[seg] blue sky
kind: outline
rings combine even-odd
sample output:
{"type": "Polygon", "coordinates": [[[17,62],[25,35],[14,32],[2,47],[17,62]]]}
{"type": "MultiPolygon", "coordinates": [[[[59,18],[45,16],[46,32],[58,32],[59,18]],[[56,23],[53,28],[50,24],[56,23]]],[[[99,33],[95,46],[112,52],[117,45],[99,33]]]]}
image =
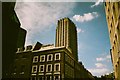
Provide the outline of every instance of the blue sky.
{"type": "Polygon", "coordinates": [[[21,27],[22,27],[27,30],[26,44],[25,45],[35,44],[38,41],[42,43],[43,44],[54,44],[55,42],[55,31],[57,24],[57,20],[59,20],[61,18],[68,17],[75,23],[77,28],[78,44],[78,51],[79,61],[83,61],[82,62],[84,65],[93,75],[98,76],[106,74],[112,72],[112,65],[109,52],[110,48],[109,36],[108,33],[106,19],[105,14],[104,7],[103,3],[96,2],[36,2],[20,2],[16,4],[16,6],[15,10],[18,16],[21,23],[21,27]]]}

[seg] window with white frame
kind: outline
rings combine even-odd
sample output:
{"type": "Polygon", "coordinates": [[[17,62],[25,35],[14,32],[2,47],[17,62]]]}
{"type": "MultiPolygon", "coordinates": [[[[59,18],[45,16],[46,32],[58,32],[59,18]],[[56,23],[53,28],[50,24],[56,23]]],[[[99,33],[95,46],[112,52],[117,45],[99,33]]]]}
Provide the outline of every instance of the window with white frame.
{"type": "Polygon", "coordinates": [[[47,77],[46,75],[46,80],[52,80],[52,76],[48,75],[47,77]]]}
{"type": "Polygon", "coordinates": [[[37,65],[33,65],[32,68],[32,73],[37,73],[37,65]]]}
{"type": "Polygon", "coordinates": [[[60,63],[56,63],[55,65],[54,63],[54,71],[60,71],[60,63]]]}
{"type": "Polygon", "coordinates": [[[48,54],[47,57],[47,61],[52,61],[53,59],[53,54],[48,54]]]}
{"type": "Polygon", "coordinates": [[[46,72],[47,70],[47,72],[51,72],[52,70],[52,64],[47,64],[46,72]]]}
{"type": "Polygon", "coordinates": [[[60,60],[60,53],[56,53],[55,56],[55,60],[60,60]]]}
{"type": "Polygon", "coordinates": [[[40,62],[45,62],[45,55],[41,55],[40,58],[40,62]]]}
{"type": "Polygon", "coordinates": [[[60,75],[54,75],[54,80],[60,80],[60,75]]]}
{"type": "Polygon", "coordinates": [[[39,68],[39,72],[44,72],[44,65],[40,65],[39,68]]]}
{"type": "Polygon", "coordinates": [[[33,62],[38,62],[38,56],[34,56],[33,58],[33,62]]]}

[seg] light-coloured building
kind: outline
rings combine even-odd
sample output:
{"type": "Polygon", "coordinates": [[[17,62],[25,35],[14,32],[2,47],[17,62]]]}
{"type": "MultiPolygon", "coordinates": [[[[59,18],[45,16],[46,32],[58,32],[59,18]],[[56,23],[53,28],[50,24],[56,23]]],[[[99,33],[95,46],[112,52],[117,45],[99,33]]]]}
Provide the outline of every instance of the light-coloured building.
{"type": "Polygon", "coordinates": [[[110,51],[113,65],[115,77],[116,80],[120,80],[120,4],[119,0],[116,0],[116,2],[111,2],[108,0],[106,0],[105,5],[106,19],[107,21],[109,34],[111,46],[111,50],[110,51]]]}

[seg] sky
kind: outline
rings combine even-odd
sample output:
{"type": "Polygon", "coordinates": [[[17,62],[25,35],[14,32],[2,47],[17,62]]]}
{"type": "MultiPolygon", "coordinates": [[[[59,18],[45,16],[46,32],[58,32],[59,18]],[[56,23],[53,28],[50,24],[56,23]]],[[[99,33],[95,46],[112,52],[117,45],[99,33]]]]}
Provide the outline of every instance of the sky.
{"type": "Polygon", "coordinates": [[[26,39],[25,46],[28,45],[34,45],[37,41],[43,44],[55,44],[55,30],[57,25],[57,21],[62,18],[67,17],[71,19],[75,24],[77,28],[77,32],[78,48],[78,57],[80,62],[81,60],[85,68],[91,72],[94,76],[99,76],[110,73],[113,71],[112,66],[110,52],[110,44],[108,31],[107,24],[106,20],[104,7],[103,3],[99,0],[96,2],[17,2],[16,5],[15,10],[20,21],[21,25],[21,27],[27,30],[27,34],[26,39]]]}

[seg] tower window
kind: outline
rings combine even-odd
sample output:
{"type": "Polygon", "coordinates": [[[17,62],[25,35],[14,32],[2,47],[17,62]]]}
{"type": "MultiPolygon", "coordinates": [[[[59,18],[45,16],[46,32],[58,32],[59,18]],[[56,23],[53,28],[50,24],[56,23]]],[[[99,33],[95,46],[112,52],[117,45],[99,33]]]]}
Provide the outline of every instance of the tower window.
{"type": "Polygon", "coordinates": [[[37,73],[37,65],[33,65],[32,68],[32,73],[37,73]]]}
{"type": "Polygon", "coordinates": [[[52,61],[53,57],[53,55],[52,54],[48,54],[47,57],[47,61],[52,61]]]}
{"type": "Polygon", "coordinates": [[[40,62],[45,62],[45,55],[41,55],[40,58],[40,62]]]}
{"type": "Polygon", "coordinates": [[[34,56],[33,58],[33,62],[38,62],[38,56],[34,56]]]}
{"type": "Polygon", "coordinates": [[[56,53],[55,56],[55,60],[60,60],[60,53],[56,53]]]}

